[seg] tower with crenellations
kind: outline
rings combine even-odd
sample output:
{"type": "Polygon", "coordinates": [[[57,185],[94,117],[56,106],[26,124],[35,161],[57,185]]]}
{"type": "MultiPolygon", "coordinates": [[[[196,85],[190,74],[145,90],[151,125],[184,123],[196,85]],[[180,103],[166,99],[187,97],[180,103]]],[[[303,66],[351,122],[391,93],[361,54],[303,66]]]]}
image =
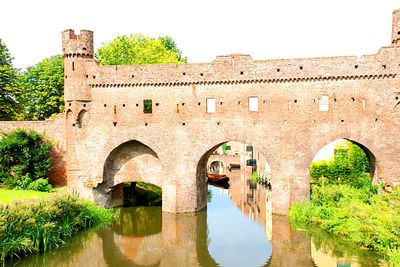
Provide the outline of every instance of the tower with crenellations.
{"type": "Polygon", "coordinates": [[[86,61],[94,58],[93,33],[92,31],[85,30],[81,30],[79,35],[72,30],[68,29],[62,33],[62,52],[64,60],[64,86],[65,90],[64,97],[67,105],[68,105],[75,101],[80,102],[90,102],[92,99],[91,90],[87,83],[87,76],[85,66],[86,61]]]}

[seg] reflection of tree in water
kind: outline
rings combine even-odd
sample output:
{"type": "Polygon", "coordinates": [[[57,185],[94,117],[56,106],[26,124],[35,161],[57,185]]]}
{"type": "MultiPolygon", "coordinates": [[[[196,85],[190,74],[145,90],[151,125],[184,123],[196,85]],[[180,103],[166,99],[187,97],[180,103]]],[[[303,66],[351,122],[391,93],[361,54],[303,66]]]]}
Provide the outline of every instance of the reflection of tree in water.
{"type": "Polygon", "coordinates": [[[146,236],[156,234],[161,232],[162,226],[162,214],[161,207],[133,207],[129,208],[122,208],[114,209],[115,215],[113,222],[112,229],[119,234],[123,235],[146,236]]]}
{"type": "Polygon", "coordinates": [[[353,257],[357,257],[358,263],[362,266],[379,266],[380,261],[378,256],[371,251],[363,249],[355,245],[340,238],[336,237],[331,234],[316,227],[311,228],[307,228],[307,231],[312,238],[312,242],[315,247],[317,251],[320,251],[326,254],[335,258],[342,258],[349,259],[353,257]]]}
{"type": "Polygon", "coordinates": [[[78,258],[77,260],[79,263],[79,257],[82,252],[86,248],[97,238],[96,229],[92,229],[84,230],[80,232],[66,244],[62,247],[50,250],[43,254],[37,254],[28,256],[21,259],[15,258],[7,262],[7,266],[22,266],[26,267],[55,266],[60,266],[60,263],[63,263],[62,266],[69,266],[68,263],[73,262],[75,258],[78,258]]]}

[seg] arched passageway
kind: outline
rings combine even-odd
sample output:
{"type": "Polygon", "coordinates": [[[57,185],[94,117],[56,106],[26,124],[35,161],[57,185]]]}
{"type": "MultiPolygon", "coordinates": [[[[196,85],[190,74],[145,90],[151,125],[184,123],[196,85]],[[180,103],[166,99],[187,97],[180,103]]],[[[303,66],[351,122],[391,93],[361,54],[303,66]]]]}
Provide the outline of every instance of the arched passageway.
{"type": "Polygon", "coordinates": [[[93,189],[95,202],[102,206],[109,207],[120,206],[123,202],[123,184],[129,182],[144,182],[153,184],[161,188],[162,180],[162,169],[160,161],[156,153],[151,148],[140,142],[135,140],[131,140],[120,145],[118,147],[111,151],[104,164],[103,171],[103,182],[93,189]]]}
{"type": "Polygon", "coordinates": [[[342,139],[337,139],[323,146],[315,155],[310,166],[310,174],[313,182],[319,176],[323,176],[333,182],[337,182],[333,180],[341,180],[345,182],[343,179],[347,179],[346,177],[354,176],[358,177],[365,176],[370,176],[371,183],[376,178],[377,168],[377,164],[375,156],[367,147],[360,143],[346,138],[340,138],[342,139]]]}

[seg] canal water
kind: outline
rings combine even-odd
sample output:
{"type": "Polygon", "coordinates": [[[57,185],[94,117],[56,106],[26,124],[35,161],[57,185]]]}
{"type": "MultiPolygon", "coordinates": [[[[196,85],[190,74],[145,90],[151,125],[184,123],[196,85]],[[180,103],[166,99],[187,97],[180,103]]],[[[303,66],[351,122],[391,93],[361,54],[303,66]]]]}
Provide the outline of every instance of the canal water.
{"type": "Polygon", "coordinates": [[[268,188],[252,182],[251,174],[241,171],[231,174],[230,189],[225,189],[209,185],[208,208],[197,213],[173,214],[162,212],[160,207],[114,208],[115,218],[112,226],[88,230],[80,233],[63,247],[52,250],[43,255],[36,255],[9,262],[8,266],[42,266],[89,267],[114,266],[118,267],[131,266],[286,266],[336,266],[379,266],[379,259],[372,254],[324,233],[316,231],[309,232],[291,229],[286,216],[272,216],[268,188]]]}

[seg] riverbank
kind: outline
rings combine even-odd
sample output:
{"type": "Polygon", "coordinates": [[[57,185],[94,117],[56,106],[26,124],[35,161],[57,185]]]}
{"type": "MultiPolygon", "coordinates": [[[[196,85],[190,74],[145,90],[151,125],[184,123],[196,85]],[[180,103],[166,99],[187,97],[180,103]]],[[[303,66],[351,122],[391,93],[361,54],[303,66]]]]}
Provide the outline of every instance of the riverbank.
{"type": "Polygon", "coordinates": [[[293,205],[289,214],[289,218],[292,224],[297,228],[310,228],[317,225],[322,229],[334,234],[359,245],[364,248],[372,249],[381,255],[387,262],[391,266],[400,266],[400,188],[391,193],[384,193],[378,194],[376,188],[372,187],[358,189],[345,185],[323,185],[313,186],[313,191],[310,201],[293,205]]]}
{"type": "Polygon", "coordinates": [[[88,228],[100,224],[107,224],[111,222],[112,214],[110,210],[99,208],[92,202],[80,198],[76,195],[69,195],[64,193],[51,194],[43,199],[38,199],[20,200],[14,201],[10,204],[0,204],[0,251],[1,263],[4,267],[7,258],[13,257],[17,257],[46,251],[64,244],[69,239],[77,232],[82,229],[88,228]]]}

